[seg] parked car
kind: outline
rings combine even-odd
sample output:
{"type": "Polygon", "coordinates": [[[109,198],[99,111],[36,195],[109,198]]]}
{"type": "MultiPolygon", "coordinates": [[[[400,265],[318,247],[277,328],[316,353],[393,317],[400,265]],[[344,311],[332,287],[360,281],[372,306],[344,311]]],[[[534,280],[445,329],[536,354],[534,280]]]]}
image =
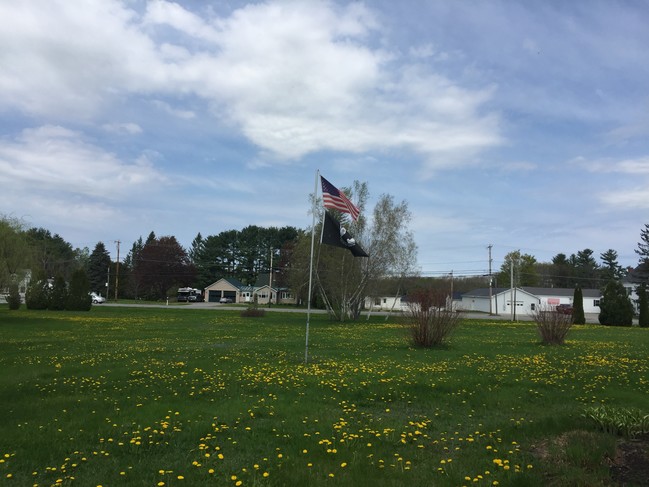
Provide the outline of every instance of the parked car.
{"type": "Polygon", "coordinates": [[[558,304],[555,310],[561,314],[572,314],[573,312],[573,306],[569,304],[558,304]]]}
{"type": "Polygon", "coordinates": [[[98,294],[94,292],[91,292],[90,295],[92,299],[92,303],[95,304],[100,304],[105,302],[107,300],[100,294],[98,294]]]}
{"type": "Polygon", "coordinates": [[[219,301],[219,303],[232,303],[232,299],[230,298],[225,297],[221,297],[219,301]]]}

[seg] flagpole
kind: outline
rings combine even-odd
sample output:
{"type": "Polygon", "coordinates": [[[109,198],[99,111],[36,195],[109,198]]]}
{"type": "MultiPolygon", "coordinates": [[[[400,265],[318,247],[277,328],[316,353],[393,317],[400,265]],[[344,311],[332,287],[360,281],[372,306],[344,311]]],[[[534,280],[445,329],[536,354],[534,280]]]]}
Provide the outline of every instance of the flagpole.
{"type": "Polygon", "coordinates": [[[318,186],[319,170],[316,170],[314,193],[313,192],[312,211],[313,215],[312,224],[311,247],[310,256],[308,296],[307,301],[307,311],[306,332],[305,355],[304,361],[306,365],[308,362],[309,328],[310,321],[312,288],[313,270],[314,242],[315,237],[316,205],[318,186]]]}

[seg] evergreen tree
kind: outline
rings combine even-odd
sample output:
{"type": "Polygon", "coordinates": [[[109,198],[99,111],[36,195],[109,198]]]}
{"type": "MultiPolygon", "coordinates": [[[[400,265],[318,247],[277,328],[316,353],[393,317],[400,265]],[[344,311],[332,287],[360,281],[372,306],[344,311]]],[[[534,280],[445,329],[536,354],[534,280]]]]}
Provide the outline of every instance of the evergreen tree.
{"type": "Polygon", "coordinates": [[[67,286],[63,276],[59,274],[55,279],[52,287],[49,294],[48,309],[57,311],[64,310],[67,304],[67,286]]]}
{"type": "Polygon", "coordinates": [[[26,291],[26,309],[41,310],[47,309],[49,296],[49,285],[46,279],[32,279],[29,284],[26,291]]]}
{"type": "Polygon", "coordinates": [[[19,310],[21,303],[21,299],[17,282],[12,282],[9,287],[9,293],[7,297],[7,301],[10,310],[19,310]]]}
{"type": "Polygon", "coordinates": [[[639,327],[649,327],[649,298],[648,291],[646,283],[642,283],[637,289],[639,310],[639,327]]]}
{"type": "Polygon", "coordinates": [[[638,248],[634,250],[639,257],[639,265],[635,273],[638,278],[644,281],[649,280],[649,224],[645,224],[644,229],[641,230],[641,241],[637,245],[638,248]]]}
{"type": "Polygon", "coordinates": [[[627,295],[626,290],[620,281],[612,280],[607,283],[603,295],[600,301],[600,309],[599,322],[604,325],[617,326],[631,326],[634,314],[633,305],[627,295]]]}
{"type": "Polygon", "coordinates": [[[552,257],[552,283],[554,287],[563,288],[567,288],[573,285],[573,277],[574,269],[567,257],[566,254],[560,253],[552,257]]]}
{"type": "Polygon", "coordinates": [[[578,252],[576,256],[572,255],[571,259],[575,267],[575,276],[579,285],[583,287],[595,288],[599,288],[599,267],[593,255],[593,250],[587,248],[578,252]]]}
{"type": "Polygon", "coordinates": [[[586,324],[583,302],[583,293],[581,288],[579,285],[575,287],[573,298],[573,310],[572,315],[574,324],[586,324]]]}
{"type": "Polygon", "coordinates": [[[89,258],[88,269],[87,273],[91,291],[103,294],[106,294],[106,284],[108,281],[108,270],[111,266],[112,262],[109,254],[103,242],[98,242],[95,247],[89,258]]]}
{"type": "Polygon", "coordinates": [[[203,238],[200,232],[199,232],[191,243],[191,247],[188,253],[189,258],[192,263],[196,265],[200,257],[200,256],[204,249],[204,243],[203,238]]]}
{"type": "Polygon", "coordinates": [[[88,311],[91,309],[92,301],[90,294],[90,284],[87,275],[83,269],[78,269],[73,272],[71,279],[66,306],[66,310],[77,311],[88,311]]]}
{"type": "Polygon", "coordinates": [[[145,245],[141,236],[134,242],[131,249],[124,259],[124,260],[120,269],[120,295],[121,295],[135,299],[139,296],[139,291],[138,282],[135,276],[136,263],[138,262],[139,255],[145,245]]]}
{"type": "Polygon", "coordinates": [[[618,255],[616,251],[612,249],[608,249],[605,253],[600,254],[600,258],[603,264],[600,268],[601,277],[606,282],[613,279],[621,279],[624,274],[623,268],[619,264],[617,260],[618,259],[618,255]]]}

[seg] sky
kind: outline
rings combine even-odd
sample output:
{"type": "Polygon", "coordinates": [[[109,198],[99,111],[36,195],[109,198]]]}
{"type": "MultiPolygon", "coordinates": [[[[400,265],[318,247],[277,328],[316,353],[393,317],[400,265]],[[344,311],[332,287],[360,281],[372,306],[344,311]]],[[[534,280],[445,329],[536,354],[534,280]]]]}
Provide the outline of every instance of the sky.
{"type": "Polygon", "coordinates": [[[317,171],[338,187],[351,187],[355,180],[368,183],[370,194],[366,217],[382,193],[408,204],[412,217],[408,225],[418,246],[418,270],[426,276],[486,274],[489,267],[488,245],[492,245],[492,269],[498,270],[506,254],[517,249],[547,263],[558,253],[569,255],[589,247],[596,257],[611,248],[617,252],[620,265],[636,265],[639,234],[649,220],[649,6],[645,1],[499,1],[375,0],[364,2],[320,1],[86,0],[27,0],[0,3],[0,214],[58,234],[75,247],[92,249],[101,240],[115,259],[117,241],[121,242],[120,260],[139,237],[173,235],[187,249],[199,231],[203,237],[250,225],[311,227],[309,195],[314,191],[317,171]]]}

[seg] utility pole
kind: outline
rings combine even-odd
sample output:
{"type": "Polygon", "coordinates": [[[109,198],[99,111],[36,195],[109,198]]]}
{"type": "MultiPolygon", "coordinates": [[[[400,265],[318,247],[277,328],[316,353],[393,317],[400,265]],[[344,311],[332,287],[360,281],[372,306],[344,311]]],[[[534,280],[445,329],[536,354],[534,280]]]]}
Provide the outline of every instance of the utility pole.
{"type": "Polygon", "coordinates": [[[515,321],[515,313],[514,308],[516,304],[514,300],[514,262],[512,257],[510,260],[510,289],[511,319],[512,322],[515,321]]]}
{"type": "Polygon", "coordinates": [[[487,248],[488,248],[489,256],[489,314],[493,316],[492,299],[492,258],[491,253],[493,245],[489,244],[487,248]]]}
{"type": "Polygon", "coordinates": [[[269,307],[272,303],[272,283],[273,263],[273,251],[271,247],[270,252],[270,263],[269,284],[269,307]]]}
{"type": "Polygon", "coordinates": [[[107,280],[105,285],[106,287],[106,298],[108,301],[109,297],[109,291],[110,273],[110,266],[109,264],[107,271],[107,280]]]}
{"type": "Polygon", "coordinates": [[[116,240],[115,242],[117,245],[117,260],[116,264],[115,287],[115,300],[117,303],[118,297],[118,291],[119,273],[120,251],[120,240],[116,240]]]}
{"type": "Polygon", "coordinates": [[[453,274],[453,270],[451,270],[450,275],[450,307],[452,311],[453,301],[453,294],[454,290],[453,289],[454,283],[453,274]]]}

